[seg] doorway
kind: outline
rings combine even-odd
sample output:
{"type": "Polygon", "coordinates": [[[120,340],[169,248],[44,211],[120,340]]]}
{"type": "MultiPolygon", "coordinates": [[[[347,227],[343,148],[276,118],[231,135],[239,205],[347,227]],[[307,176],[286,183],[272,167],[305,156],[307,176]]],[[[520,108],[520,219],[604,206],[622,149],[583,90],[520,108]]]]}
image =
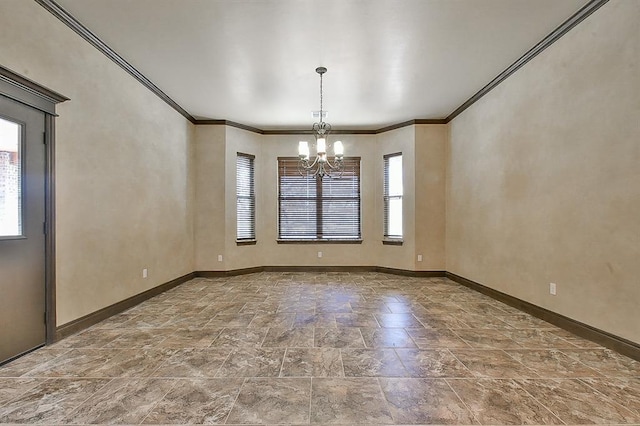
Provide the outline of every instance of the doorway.
{"type": "Polygon", "coordinates": [[[0,365],[47,343],[53,343],[56,339],[55,274],[55,189],[54,184],[55,130],[56,104],[70,99],[18,74],[0,64],[0,365]]]}
{"type": "Polygon", "coordinates": [[[44,140],[45,130],[45,116],[43,112],[0,95],[0,328],[0,363],[6,361],[45,344],[46,340],[45,233],[45,177],[46,157],[44,140]]]}

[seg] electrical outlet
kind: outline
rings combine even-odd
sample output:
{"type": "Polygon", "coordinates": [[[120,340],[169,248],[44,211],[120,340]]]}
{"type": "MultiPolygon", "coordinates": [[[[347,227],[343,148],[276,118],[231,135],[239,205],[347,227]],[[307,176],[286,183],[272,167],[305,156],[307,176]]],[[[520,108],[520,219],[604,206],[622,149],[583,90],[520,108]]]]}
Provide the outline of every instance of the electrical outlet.
{"type": "Polygon", "coordinates": [[[556,295],[556,284],[554,283],[550,283],[549,286],[549,291],[551,295],[556,295]]]}
{"type": "Polygon", "coordinates": [[[224,255],[220,254],[218,256],[218,262],[222,262],[223,260],[223,256],[224,255]]]}
{"type": "Polygon", "coordinates": [[[420,254],[417,255],[417,260],[418,262],[422,262],[423,260],[423,256],[420,254]]]}
{"type": "Polygon", "coordinates": [[[317,253],[317,257],[320,258],[324,257],[323,256],[323,255],[322,251],[318,251],[317,253]]]}
{"type": "Polygon", "coordinates": [[[145,267],[142,271],[142,278],[147,278],[148,276],[148,269],[146,268],[145,267]]]}

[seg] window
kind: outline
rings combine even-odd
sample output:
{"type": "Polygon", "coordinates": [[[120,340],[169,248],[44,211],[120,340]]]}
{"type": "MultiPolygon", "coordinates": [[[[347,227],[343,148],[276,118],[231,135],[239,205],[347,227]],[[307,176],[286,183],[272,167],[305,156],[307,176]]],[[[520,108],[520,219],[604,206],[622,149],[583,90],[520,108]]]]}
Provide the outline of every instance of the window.
{"type": "Polygon", "coordinates": [[[22,125],[0,118],[0,237],[17,237],[23,235],[22,224],[22,156],[21,152],[22,138],[22,125]]]}
{"type": "Polygon", "coordinates": [[[298,169],[298,158],[278,158],[279,241],[361,241],[360,200],[360,157],[344,157],[344,172],[340,178],[302,176],[298,169]]]}
{"type": "Polygon", "coordinates": [[[383,188],[384,204],[384,237],[387,239],[401,239],[403,235],[403,213],[402,209],[403,187],[402,153],[397,153],[384,156],[384,184],[383,188]]]}
{"type": "Polygon", "coordinates": [[[236,182],[237,204],[237,240],[238,242],[255,240],[255,207],[254,170],[254,156],[240,153],[238,153],[236,163],[236,182]]]}

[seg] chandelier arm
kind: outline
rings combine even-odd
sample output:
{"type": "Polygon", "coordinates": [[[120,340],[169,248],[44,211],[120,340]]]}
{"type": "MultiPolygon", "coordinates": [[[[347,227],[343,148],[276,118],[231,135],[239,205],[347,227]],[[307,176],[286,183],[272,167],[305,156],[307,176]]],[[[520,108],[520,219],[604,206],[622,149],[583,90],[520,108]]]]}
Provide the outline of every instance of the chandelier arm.
{"type": "Polygon", "coordinates": [[[309,160],[302,160],[298,161],[298,171],[302,177],[303,176],[306,174],[310,174],[310,171],[317,165],[319,161],[319,157],[316,156],[316,157],[312,163],[309,163],[309,160]]]}
{"type": "Polygon", "coordinates": [[[316,157],[312,163],[308,163],[310,162],[307,160],[305,160],[306,164],[302,164],[305,169],[310,169],[314,167],[318,164],[319,160],[319,157],[316,156],[316,157]]]}
{"type": "Polygon", "coordinates": [[[331,170],[336,170],[343,169],[344,167],[343,161],[338,159],[336,159],[334,160],[334,164],[333,166],[329,160],[327,160],[326,164],[328,164],[331,170]]]}
{"type": "Polygon", "coordinates": [[[336,177],[341,177],[343,174],[345,169],[344,166],[344,161],[339,159],[335,159],[333,166],[330,161],[325,162],[327,163],[331,171],[336,171],[340,174],[336,177]]]}

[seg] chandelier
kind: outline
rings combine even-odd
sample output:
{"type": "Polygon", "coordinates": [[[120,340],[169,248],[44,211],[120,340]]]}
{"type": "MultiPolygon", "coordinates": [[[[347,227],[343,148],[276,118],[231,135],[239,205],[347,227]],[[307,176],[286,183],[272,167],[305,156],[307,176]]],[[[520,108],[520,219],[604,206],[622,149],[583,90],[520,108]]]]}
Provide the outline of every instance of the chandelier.
{"type": "Polygon", "coordinates": [[[310,150],[308,141],[299,141],[298,152],[299,156],[298,169],[301,175],[306,175],[314,177],[318,176],[322,179],[324,176],[335,177],[340,177],[344,170],[343,156],[344,152],[344,148],[341,141],[337,141],[333,143],[333,150],[334,156],[333,163],[327,156],[327,137],[331,130],[331,125],[323,121],[323,74],[327,72],[327,68],[323,67],[319,67],[315,70],[320,76],[320,103],[319,122],[314,123],[312,129],[315,139],[316,156],[312,162],[310,159],[310,150]]]}

